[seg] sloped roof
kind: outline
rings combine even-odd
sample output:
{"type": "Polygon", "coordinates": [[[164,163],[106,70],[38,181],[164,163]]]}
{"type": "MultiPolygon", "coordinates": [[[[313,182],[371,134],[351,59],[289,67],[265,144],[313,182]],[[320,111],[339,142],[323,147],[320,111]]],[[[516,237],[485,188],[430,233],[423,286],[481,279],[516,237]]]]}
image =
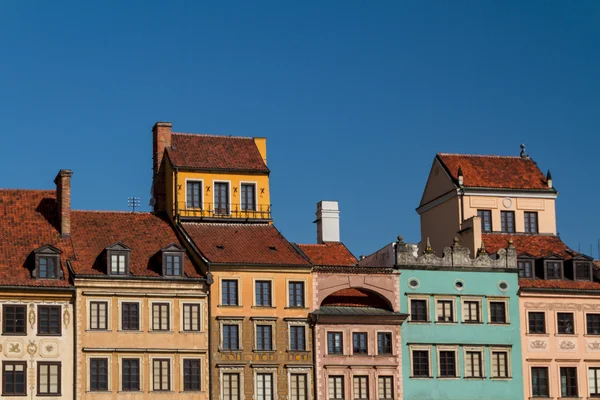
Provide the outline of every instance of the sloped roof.
{"type": "Polygon", "coordinates": [[[324,306],[347,307],[369,307],[386,309],[390,309],[390,306],[385,298],[377,293],[364,289],[351,287],[339,290],[326,297],[321,303],[321,308],[324,306]]]}
{"type": "Polygon", "coordinates": [[[531,190],[555,192],[553,188],[548,188],[546,178],[535,162],[529,158],[502,156],[437,153],[437,157],[454,181],[458,182],[458,170],[461,169],[463,174],[463,186],[475,188],[531,190]]]}
{"type": "Polygon", "coordinates": [[[298,248],[308,257],[312,264],[322,266],[352,266],[356,265],[358,261],[356,258],[342,242],[329,242],[322,244],[297,244],[298,248]]]}
{"type": "Polygon", "coordinates": [[[188,235],[205,258],[212,263],[231,264],[264,265],[309,266],[311,265],[272,224],[201,223],[185,222],[180,225],[188,235]]]}
{"type": "Polygon", "coordinates": [[[573,290],[599,290],[598,294],[600,294],[600,283],[595,281],[567,280],[551,280],[537,279],[519,278],[519,287],[523,289],[550,289],[573,290]]]}
{"type": "Polygon", "coordinates": [[[193,134],[172,133],[171,148],[167,149],[169,159],[175,167],[216,171],[222,170],[229,171],[244,171],[264,173],[268,173],[269,171],[253,139],[252,138],[193,134]]]}
{"type": "Polygon", "coordinates": [[[519,235],[511,234],[483,233],[482,237],[486,250],[490,253],[494,253],[503,248],[507,248],[509,240],[512,240],[518,255],[522,253],[527,253],[537,258],[547,257],[554,254],[559,256],[566,260],[578,254],[578,253],[570,249],[558,236],[550,235],[519,235]]]}

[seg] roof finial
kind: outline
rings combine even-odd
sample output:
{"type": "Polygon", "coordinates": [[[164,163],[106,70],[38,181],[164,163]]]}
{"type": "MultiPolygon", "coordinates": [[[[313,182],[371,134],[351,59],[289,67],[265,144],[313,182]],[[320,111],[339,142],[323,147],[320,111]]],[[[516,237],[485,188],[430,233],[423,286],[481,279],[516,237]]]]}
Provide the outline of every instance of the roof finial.
{"type": "Polygon", "coordinates": [[[520,153],[520,157],[525,159],[528,158],[529,158],[525,150],[525,144],[521,144],[520,146],[521,150],[520,153]]]}
{"type": "Polygon", "coordinates": [[[402,235],[398,235],[397,239],[397,243],[401,244],[405,242],[403,242],[403,237],[402,235]]]}
{"type": "Polygon", "coordinates": [[[431,253],[433,253],[432,247],[431,246],[429,237],[427,237],[426,242],[426,247],[424,251],[424,254],[431,253]]]}
{"type": "Polygon", "coordinates": [[[553,187],[552,178],[549,168],[546,176],[546,180],[548,188],[552,188],[553,187]]]}
{"type": "Polygon", "coordinates": [[[484,241],[482,241],[481,246],[478,252],[478,255],[487,254],[488,254],[486,248],[485,250],[485,245],[484,241]]]}

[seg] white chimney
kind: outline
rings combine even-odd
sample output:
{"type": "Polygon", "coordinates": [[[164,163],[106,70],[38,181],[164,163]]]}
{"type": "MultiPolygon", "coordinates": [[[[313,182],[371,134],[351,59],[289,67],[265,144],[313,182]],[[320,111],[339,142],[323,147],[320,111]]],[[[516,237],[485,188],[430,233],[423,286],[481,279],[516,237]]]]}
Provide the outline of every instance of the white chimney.
{"type": "Polygon", "coordinates": [[[322,244],[325,242],[340,242],[339,209],[337,201],[321,201],[317,203],[316,221],[317,227],[317,243],[322,244]]]}

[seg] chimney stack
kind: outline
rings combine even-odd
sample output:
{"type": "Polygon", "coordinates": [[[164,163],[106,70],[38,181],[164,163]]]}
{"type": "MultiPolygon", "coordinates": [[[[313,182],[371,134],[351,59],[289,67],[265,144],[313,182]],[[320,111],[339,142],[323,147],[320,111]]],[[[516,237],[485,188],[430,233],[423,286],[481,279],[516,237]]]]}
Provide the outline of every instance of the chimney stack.
{"type": "Polygon", "coordinates": [[[546,176],[547,184],[548,188],[553,188],[553,182],[552,177],[549,169],[546,176]]]}
{"type": "Polygon", "coordinates": [[[317,243],[322,244],[326,242],[340,242],[339,210],[337,201],[321,201],[317,203],[316,221],[317,227],[317,243]]]}
{"type": "Polygon", "coordinates": [[[156,122],[152,129],[153,137],[153,170],[152,193],[154,201],[153,203],[154,211],[166,211],[166,184],[164,167],[163,162],[163,158],[165,149],[170,148],[172,143],[172,122],[156,122]]]}
{"type": "Polygon", "coordinates": [[[57,175],[54,181],[56,185],[56,195],[59,214],[59,229],[61,237],[69,237],[71,234],[71,219],[70,214],[71,208],[70,204],[71,196],[71,182],[72,170],[62,169],[57,175]]]}

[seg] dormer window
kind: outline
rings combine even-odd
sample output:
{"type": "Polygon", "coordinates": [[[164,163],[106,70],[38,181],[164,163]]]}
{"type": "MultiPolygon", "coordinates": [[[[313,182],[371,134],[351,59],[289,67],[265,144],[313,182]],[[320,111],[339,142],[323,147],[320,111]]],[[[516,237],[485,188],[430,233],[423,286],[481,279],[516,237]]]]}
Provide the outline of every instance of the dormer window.
{"type": "Polygon", "coordinates": [[[179,277],[183,276],[184,249],[178,245],[173,243],[162,249],[162,262],[163,276],[170,276],[179,277]]]}
{"type": "Polygon", "coordinates": [[[575,276],[576,280],[591,280],[591,263],[589,262],[575,262],[575,276]]]}
{"type": "Polygon", "coordinates": [[[546,279],[554,279],[558,280],[563,279],[563,265],[562,261],[553,260],[551,261],[547,261],[545,262],[546,274],[546,279]]]}
{"type": "Polygon", "coordinates": [[[35,257],[35,267],[33,273],[34,277],[41,279],[57,279],[62,278],[62,271],[60,267],[60,257],[61,251],[53,246],[49,245],[46,245],[39,248],[34,251],[35,257]]]}
{"type": "Polygon", "coordinates": [[[107,271],[108,275],[115,276],[124,276],[129,275],[129,261],[130,249],[122,243],[118,242],[106,248],[107,260],[107,271]]]}

